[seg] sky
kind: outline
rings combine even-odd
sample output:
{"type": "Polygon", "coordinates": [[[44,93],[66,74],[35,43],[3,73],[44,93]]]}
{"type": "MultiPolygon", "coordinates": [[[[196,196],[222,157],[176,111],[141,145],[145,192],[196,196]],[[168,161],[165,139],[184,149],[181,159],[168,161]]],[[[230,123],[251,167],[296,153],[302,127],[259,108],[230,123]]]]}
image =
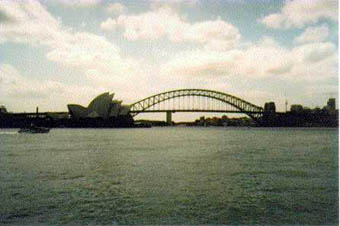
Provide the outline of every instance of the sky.
{"type": "MultiPolygon", "coordinates": [[[[264,106],[265,102],[274,101],[278,111],[284,111],[286,99],[289,105],[300,104],[311,108],[325,106],[329,97],[338,97],[338,0],[137,0],[0,0],[0,105],[4,105],[10,112],[33,112],[38,105],[40,111],[67,111],[67,104],[73,103],[85,106],[96,96],[106,91],[115,93],[115,99],[123,100],[123,104],[130,104],[149,96],[170,90],[188,88],[210,89],[233,95],[259,106],[264,106]]],[[[198,114],[176,113],[172,118],[179,120],[197,118],[198,114]]],[[[152,115],[164,120],[166,115],[152,115]]]]}

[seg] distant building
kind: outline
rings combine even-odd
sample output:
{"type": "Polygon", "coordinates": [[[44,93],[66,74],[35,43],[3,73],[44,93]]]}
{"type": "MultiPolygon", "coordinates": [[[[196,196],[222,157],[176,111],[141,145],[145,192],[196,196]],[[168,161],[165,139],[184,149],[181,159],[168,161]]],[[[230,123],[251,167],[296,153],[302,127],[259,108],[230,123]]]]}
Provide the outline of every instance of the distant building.
{"type": "Polygon", "coordinates": [[[276,107],[274,102],[267,102],[266,104],[265,102],[264,108],[264,112],[267,113],[275,113],[276,111],[276,107]]]}
{"type": "Polygon", "coordinates": [[[268,102],[264,104],[263,121],[262,123],[267,126],[270,125],[274,125],[276,121],[276,107],[274,102],[268,102]]]}
{"type": "Polygon", "coordinates": [[[87,108],[80,105],[75,104],[71,104],[67,105],[70,114],[72,118],[78,119],[85,118],[98,118],[107,119],[112,117],[125,116],[129,114],[130,108],[128,105],[121,105],[122,101],[114,100],[113,99],[114,94],[109,94],[109,91],[98,96],[90,102],[90,103],[87,108]]]}
{"type": "Polygon", "coordinates": [[[331,111],[335,111],[336,109],[335,98],[329,98],[328,102],[327,103],[327,109],[331,111]]]}
{"type": "Polygon", "coordinates": [[[1,105],[0,108],[0,113],[7,113],[7,108],[6,110],[5,106],[1,105]]]}

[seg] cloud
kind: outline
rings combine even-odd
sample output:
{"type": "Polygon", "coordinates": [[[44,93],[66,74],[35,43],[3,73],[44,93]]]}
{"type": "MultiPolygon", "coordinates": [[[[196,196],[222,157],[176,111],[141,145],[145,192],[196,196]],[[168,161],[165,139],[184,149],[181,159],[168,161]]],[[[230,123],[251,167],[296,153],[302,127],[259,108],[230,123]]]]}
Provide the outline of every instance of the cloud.
{"type": "Polygon", "coordinates": [[[1,65],[0,70],[0,83],[2,94],[6,96],[23,97],[28,96],[31,98],[35,98],[40,97],[46,94],[47,90],[43,91],[39,90],[39,86],[33,86],[31,81],[21,76],[18,70],[11,65],[3,64],[5,65],[1,65]]]}
{"type": "Polygon", "coordinates": [[[259,22],[271,28],[277,29],[280,28],[286,28],[296,27],[300,28],[308,24],[313,24],[317,22],[321,19],[326,19],[334,21],[338,21],[338,2],[335,0],[286,0],[285,4],[279,13],[271,14],[265,17],[260,19],[259,22]]]}
{"type": "Polygon", "coordinates": [[[119,54],[119,50],[116,46],[109,42],[103,37],[95,35],[90,33],[82,32],[77,32],[68,37],[65,41],[60,43],[53,48],[47,55],[47,59],[56,62],[69,66],[78,68],[89,67],[94,67],[99,65],[103,60],[108,58],[114,61],[120,60],[119,54]]]}
{"type": "Polygon", "coordinates": [[[121,28],[124,31],[123,36],[130,41],[143,40],[155,40],[166,37],[173,42],[189,42],[203,45],[206,49],[213,50],[222,50],[231,49],[239,43],[241,36],[237,28],[231,24],[220,19],[210,21],[206,21],[194,23],[189,23],[182,17],[175,12],[172,8],[166,7],[162,7],[154,10],[136,15],[120,15],[117,19],[109,18],[101,24],[101,28],[106,31],[113,30],[117,28],[121,28]]]}
{"type": "Polygon", "coordinates": [[[204,50],[188,51],[179,53],[168,62],[163,65],[161,71],[164,76],[170,76],[176,74],[192,78],[206,77],[213,78],[220,77],[246,79],[264,79],[268,78],[272,79],[292,81],[298,81],[309,80],[314,81],[337,76],[337,51],[335,45],[329,42],[321,42],[303,45],[290,49],[282,47],[274,41],[268,38],[264,38],[261,42],[253,44],[243,49],[236,49],[224,52],[208,51],[204,50]]]}
{"type": "Polygon", "coordinates": [[[258,21],[260,22],[271,28],[273,28],[277,29],[281,27],[283,22],[284,22],[284,18],[283,15],[279,14],[272,14],[265,17],[258,21]]]}
{"type": "Polygon", "coordinates": [[[328,26],[325,23],[324,25],[315,27],[307,27],[305,31],[299,36],[294,39],[294,42],[299,43],[300,43],[321,42],[328,38],[329,32],[328,26]]]}
{"type": "Polygon", "coordinates": [[[125,86],[124,82],[129,82],[129,79],[140,74],[137,69],[140,67],[137,62],[130,59],[120,57],[120,49],[112,43],[108,41],[103,37],[84,32],[79,32],[72,35],[68,41],[64,43],[60,43],[60,45],[47,53],[47,59],[69,68],[81,70],[84,74],[86,79],[90,81],[95,86],[107,87],[108,88],[116,86],[125,86]]]}
{"type": "Polygon", "coordinates": [[[69,7],[83,7],[81,8],[88,7],[92,7],[98,5],[103,1],[101,0],[57,0],[63,5],[69,7]]]}
{"type": "Polygon", "coordinates": [[[234,77],[257,78],[270,76],[273,71],[282,71],[282,67],[286,68],[291,63],[286,56],[288,54],[287,50],[279,47],[275,42],[265,39],[263,42],[252,46],[244,50],[238,49],[222,52],[202,50],[190,51],[180,53],[162,67],[162,71],[168,74],[181,74],[185,76],[210,76],[214,77],[219,76],[234,77]],[[282,59],[288,59],[283,62],[282,59]]]}
{"type": "Polygon", "coordinates": [[[120,3],[116,3],[118,2],[114,3],[110,3],[107,7],[107,11],[110,13],[115,14],[121,14],[126,12],[127,10],[126,6],[120,3]]]}
{"type": "Polygon", "coordinates": [[[112,31],[116,29],[117,27],[117,23],[115,19],[109,18],[107,20],[101,23],[100,28],[105,31],[112,31]]]}
{"type": "Polygon", "coordinates": [[[7,20],[4,22],[0,22],[0,36],[3,41],[18,42],[36,44],[50,45],[60,33],[61,26],[60,22],[49,14],[45,8],[39,2],[35,1],[25,1],[21,2],[17,1],[0,1],[0,15],[6,15],[7,20]],[[6,23],[6,21],[11,21],[11,23],[6,23]]]}
{"type": "Polygon", "coordinates": [[[293,54],[295,58],[295,60],[301,63],[311,63],[311,64],[326,60],[331,57],[335,57],[337,50],[334,44],[330,42],[320,42],[316,43],[310,43],[295,47],[292,51],[293,54]]]}
{"type": "Polygon", "coordinates": [[[65,66],[86,69],[101,69],[107,67],[107,63],[114,66],[111,66],[118,69],[116,71],[122,70],[125,74],[124,68],[130,67],[128,61],[121,58],[119,48],[104,37],[86,32],[75,32],[68,28],[62,25],[60,21],[55,19],[38,1],[27,1],[23,2],[9,2],[5,4],[0,4],[0,12],[4,12],[12,18],[16,22],[11,24],[1,24],[0,31],[0,35],[6,42],[18,42],[37,45],[42,45],[48,47],[47,59],[51,61],[59,63],[65,66]]]}
{"type": "Polygon", "coordinates": [[[192,7],[198,4],[199,1],[197,0],[170,0],[172,1],[164,0],[150,0],[152,9],[153,8],[158,8],[166,6],[175,7],[173,8],[188,7],[192,7]]]}
{"type": "Polygon", "coordinates": [[[86,100],[90,100],[103,90],[94,87],[65,84],[61,82],[52,80],[41,80],[24,77],[14,66],[7,64],[2,64],[0,67],[0,95],[8,101],[13,100],[8,107],[8,110],[13,111],[21,111],[25,109],[32,112],[36,106],[40,106],[40,110],[51,111],[67,111],[67,103],[82,103],[86,104],[86,100]]]}
{"type": "Polygon", "coordinates": [[[230,49],[236,46],[240,40],[241,36],[237,28],[230,24],[222,20],[219,19],[214,21],[207,21],[196,23],[189,25],[187,30],[184,31],[183,38],[184,41],[189,41],[204,44],[207,49],[212,50],[223,50],[230,49]]]}
{"type": "MultiPolygon", "coordinates": [[[[0,23],[0,42],[15,42],[33,45],[37,47],[43,46],[47,50],[46,59],[70,70],[76,70],[83,75],[83,80],[91,84],[91,87],[97,87],[103,90],[110,90],[114,88],[118,92],[125,93],[128,98],[134,95],[131,91],[142,85],[130,82],[132,81],[142,81],[143,72],[139,64],[136,60],[121,56],[120,49],[113,43],[107,40],[105,37],[87,32],[77,32],[65,26],[58,20],[53,17],[40,2],[35,1],[10,2],[3,4],[0,0],[0,12],[4,12],[12,18],[16,22],[9,24],[0,23]]],[[[44,86],[48,92],[50,88],[44,86]]]]}
{"type": "Polygon", "coordinates": [[[173,9],[167,8],[160,8],[159,10],[153,11],[148,12],[137,15],[120,15],[116,20],[117,27],[118,26],[124,30],[124,34],[123,34],[125,38],[132,41],[141,39],[142,40],[154,40],[162,37],[168,34],[176,33],[177,29],[182,31],[186,25],[178,15],[174,13],[173,9]]]}

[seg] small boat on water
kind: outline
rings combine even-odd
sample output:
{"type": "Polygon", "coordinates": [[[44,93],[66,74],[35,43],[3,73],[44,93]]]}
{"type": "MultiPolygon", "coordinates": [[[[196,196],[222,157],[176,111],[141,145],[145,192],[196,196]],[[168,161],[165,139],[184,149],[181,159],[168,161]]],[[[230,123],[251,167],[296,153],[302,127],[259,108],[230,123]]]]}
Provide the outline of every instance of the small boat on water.
{"type": "Polygon", "coordinates": [[[22,133],[48,133],[50,129],[50,128],[43,127],[39,127],[32,124],[31,123],[30,127],[26,128],[22,128],[17,132],[22,133]]]}

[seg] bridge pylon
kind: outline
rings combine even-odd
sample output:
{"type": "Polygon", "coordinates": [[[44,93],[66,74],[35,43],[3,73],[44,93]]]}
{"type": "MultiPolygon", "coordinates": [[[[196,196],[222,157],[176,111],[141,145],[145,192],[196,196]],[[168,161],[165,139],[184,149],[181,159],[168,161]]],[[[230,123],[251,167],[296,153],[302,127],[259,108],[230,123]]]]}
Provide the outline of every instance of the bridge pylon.
{"type": "Polygon", "coordinates": [[[166,121],[168,125],[172,125],[172,112],[171,111],[167,111],[166,114],[166,121]]]}

